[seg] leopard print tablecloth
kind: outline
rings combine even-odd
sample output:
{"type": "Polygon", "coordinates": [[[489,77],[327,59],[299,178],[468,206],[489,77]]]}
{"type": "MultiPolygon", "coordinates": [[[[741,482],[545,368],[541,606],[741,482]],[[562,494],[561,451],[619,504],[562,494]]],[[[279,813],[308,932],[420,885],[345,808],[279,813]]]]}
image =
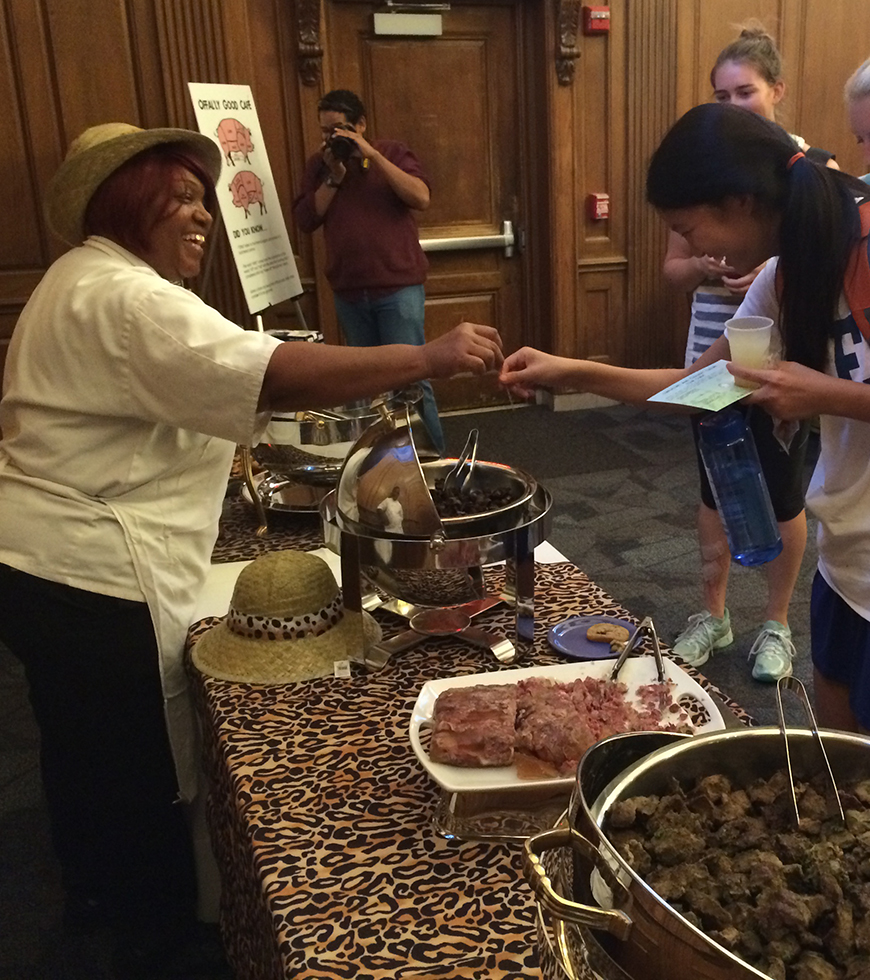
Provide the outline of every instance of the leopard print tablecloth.
{"type": "Polygon", "coordinates": [[[270,511],[267,515],[268,528],[266,534],[258,538],[257,533],[259,523],[254,508],[237,492],[225,500],[219,535],[213,551],[212,559],[213,563],[251,560],[270,551],[293,549],[305,551],[318,549],[324,545],[320,519],[318,513],[270,511]]]}
{"type": "MultiPolygon", "coordinates": [[[[281,980],[286,977],[325,980],[427,980],[437,978],[532,978],[540,976],[535,936],[535,904],[523,877],[520,845],[443,839],[434,831],[431,820],[439,802],[439,789],[414,756],[407,733],[412,710],[423,683],[434,678],[497,670],[501,667],[487,651],[439,636],[394,657],[379,674],[366,674],[355,665],[352,676],[270,687],[223,682],[191,671],[205,730],[207,766],[213,787],[210,812],[215,848],[225,881],[222,918],[229,954],[240,980],[281,980]]],[[[546,642],[548,627],[572,614],[630,615],[571,563],[536,566],[536,641],[513,667],[565,662],[546,642]]],[[[512,636],[513,610],[497,606],[480,618],[480,625],[512,636]]],[[[407,626],[402,619],[379,611],[377,615],[388,636],[407,626]]],[[[504,582],[502,570],[487,570],[488,589],[496,594],[504,582]]],[[[204,620],[191,631],[190,646],[217,620],[204,620]]],[[[751,722],[736,704],[728,704],[740,719],[751,722]]],[[[716,691],[698,673],[690,671],[706,688],[716,691]]]]}

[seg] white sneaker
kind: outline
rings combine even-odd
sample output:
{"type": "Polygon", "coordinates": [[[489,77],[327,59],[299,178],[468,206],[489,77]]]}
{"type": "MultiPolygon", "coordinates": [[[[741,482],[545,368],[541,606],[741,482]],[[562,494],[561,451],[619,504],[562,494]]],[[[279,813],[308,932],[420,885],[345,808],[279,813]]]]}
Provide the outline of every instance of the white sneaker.
{"type": "Polygon", "coordinates": [[[749,658],[755,657],[752,673],[753,678],[763,682],[774,683],[781,677],[791,676],[793,669],[793,659],[796,654],[796,650],[791,638],[790,628],[776,621],[771,620],[765,622],[749,653],[749,658]]]}
{"type": "Polygon", "coordinates": [[[690,616],[687,627],[677,638],[672,648],[674,653],[691,666],[700,666],[707,662],[713,650],[723,648],[733,643],[733,635],[730,623],[730,614],[726,608],[723,618],[713,617],[709,611],[690,616]]]}

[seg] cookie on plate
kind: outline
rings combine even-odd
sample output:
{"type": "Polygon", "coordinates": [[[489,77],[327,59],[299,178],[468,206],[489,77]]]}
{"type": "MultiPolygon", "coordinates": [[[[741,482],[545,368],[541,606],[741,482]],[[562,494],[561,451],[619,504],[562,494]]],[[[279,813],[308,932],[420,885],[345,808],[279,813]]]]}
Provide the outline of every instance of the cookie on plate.
{"type": "Polygon", "coordinates": [[[589,641],[598,642],[609,643],[614,650],[622,646],[629,638],[630,634],[629,630],[624,627],[617,624],[609,623],[597,623],[590,626],[587,630],[586,636],[589,641]]]}

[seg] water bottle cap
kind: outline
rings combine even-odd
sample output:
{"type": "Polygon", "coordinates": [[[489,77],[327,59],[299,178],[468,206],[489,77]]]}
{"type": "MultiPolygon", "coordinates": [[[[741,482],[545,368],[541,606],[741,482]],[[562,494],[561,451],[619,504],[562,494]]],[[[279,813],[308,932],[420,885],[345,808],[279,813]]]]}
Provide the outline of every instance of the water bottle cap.
{"type": "Polygon", "coordinates": [[[704,417],[699,424],[699,431],[701,439],[707,444],[723,446],[733,443],[745,435],[746,425],[743,415],[735,409],[727,409],[704,417]]]}

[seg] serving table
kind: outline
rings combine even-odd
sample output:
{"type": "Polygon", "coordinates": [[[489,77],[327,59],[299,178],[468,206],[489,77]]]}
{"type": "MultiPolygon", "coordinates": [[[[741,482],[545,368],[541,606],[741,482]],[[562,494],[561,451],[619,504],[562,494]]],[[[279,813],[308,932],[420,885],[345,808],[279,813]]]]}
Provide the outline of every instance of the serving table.
{"type": "MultiPolygon", "coordinates": [[[[410,717],[421,687],[430,679],[503,669],[488,651],[445,637],[434,637],[394,657],[379,673],[367,674],[355,663],[351,675],[270,687],[220,681],[190,669],[204,733],[206,769],[211,783],[209,821],[223,884],[221,922],[229,957],[239,980],[345,980],[428,980],[432,978],[539,978],[533,895],[523,879],[521,836],[552,824],[567,800],[560,793],[445,794],[414,757],[408,735],[410,717]]],[[[567,662],[546,643],[548,627],[574,613],[635,618],[568,561],[536,568],[535,643],[512,668],[567,662]]],[[[254,513],[239,500],[228,502],[213,561],[249,560],[271,549],[311,550],[323,546],[317,515],[281,515],[264,538],[257,538],[254,513]]],[[[723,713],[734,725],[753,721],[696,671],[689,671],[723,706],[723,713]]],[[[486,628],[509,631],[514,611],[502,605],[486,613],[486,628]]],[[[377,611],[386,637],[407,627],[404,619],[377,611]]],[[[503,569],[494,566],[484,572],[490,592],[497,593],[503,585],[503,569]]],[[[218,620],[206,618],[191,626],[188,649],[218,620]]]]}

